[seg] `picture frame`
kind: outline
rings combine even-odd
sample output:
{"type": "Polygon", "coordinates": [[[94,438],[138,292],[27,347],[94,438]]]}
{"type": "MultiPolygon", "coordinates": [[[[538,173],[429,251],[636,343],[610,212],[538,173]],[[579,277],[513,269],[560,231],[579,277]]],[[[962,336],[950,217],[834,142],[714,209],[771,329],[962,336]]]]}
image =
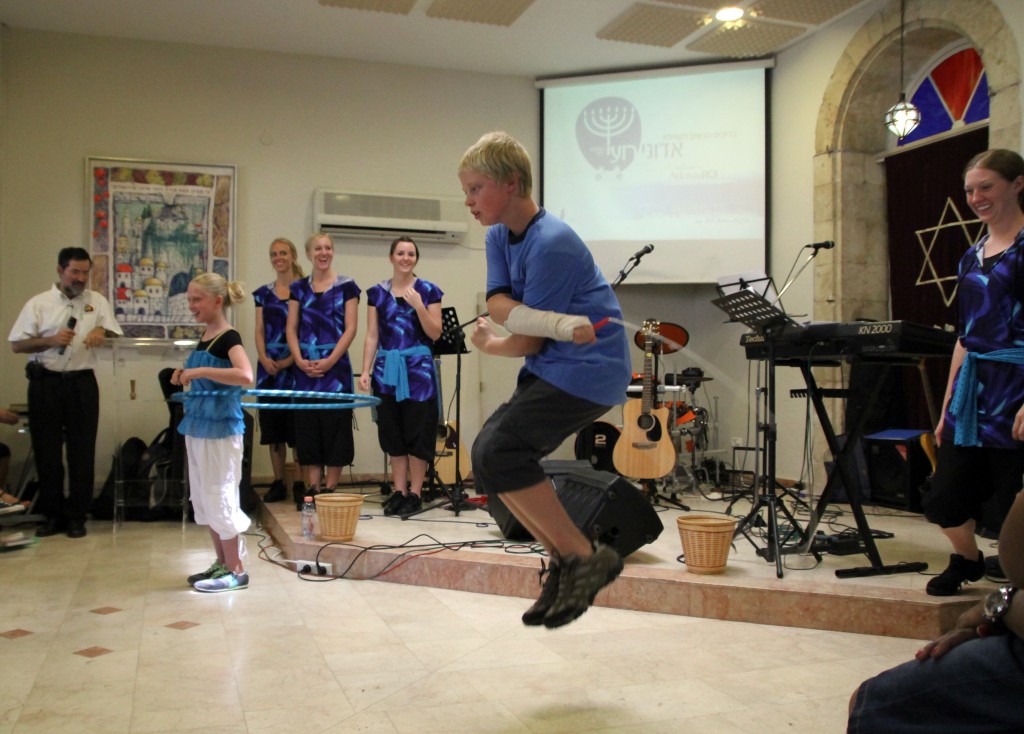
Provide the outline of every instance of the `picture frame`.
{"type": "Polygon", "coordinates": [[[232,164],[201,164],[119,158],[88,157],[86,161],[87,222],[93,263],[91,288],[106,296],[126,337],[165,340],[197,339],[203,330],[188,311],[187,286],[201,272],[216,272],[233,281],[235,269],[236,198],[237,170],[232,164]]]}

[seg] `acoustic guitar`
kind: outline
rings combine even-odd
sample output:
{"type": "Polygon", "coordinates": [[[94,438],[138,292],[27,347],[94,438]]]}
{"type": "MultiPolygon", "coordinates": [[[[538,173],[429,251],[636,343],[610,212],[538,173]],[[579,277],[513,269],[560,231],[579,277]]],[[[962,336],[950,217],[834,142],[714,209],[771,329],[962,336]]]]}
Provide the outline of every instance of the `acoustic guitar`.
{"type": "Polygon", "coordinates": [[[669,411],[667,407],[653,408],[654,392],[652,370],[654,334],[658,331],[659,322],[647,319],[643,324],[644,350],[644,368],[641,400],[628,400],[623,409],[623,430],[613,450],[613,462],[617,471],[623,476],[638,479],[655,479],[673,472],[677,459],[676,451],[669,430],[669,411]]]}

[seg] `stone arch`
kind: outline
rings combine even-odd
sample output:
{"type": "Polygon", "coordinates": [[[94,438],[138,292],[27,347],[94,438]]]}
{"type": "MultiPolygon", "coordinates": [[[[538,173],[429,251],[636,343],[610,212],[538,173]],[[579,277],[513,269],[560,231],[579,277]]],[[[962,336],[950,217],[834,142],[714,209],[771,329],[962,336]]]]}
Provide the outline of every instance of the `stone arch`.
{"type": "MultiPolygon", "coordinates": [[[[834,240],[838,246],[824,258],[816,258],[814,294],[814,318],[847,321],[862,317],[884,319],[888,312],[887,223],[885,219],[885,181],[878,158],[889,142],[881,121],[886,109],[897,100],[899,80],[900,0],[891,0],[852,37],[836,67],[823,96],[816,127],[814,170],[814,240],[834,240]]],[[[974,0],[952,3],[941,0],[908,0],[906,9],[905,52],[907,80],[941,49],[964,39],[979,51],[986,69],[990,91],[989,137],[991,146],[1017,149],[1021,130],[1019,95],[1020,59],[1016,43],[998,8],[989,0],[974,0]]]]}

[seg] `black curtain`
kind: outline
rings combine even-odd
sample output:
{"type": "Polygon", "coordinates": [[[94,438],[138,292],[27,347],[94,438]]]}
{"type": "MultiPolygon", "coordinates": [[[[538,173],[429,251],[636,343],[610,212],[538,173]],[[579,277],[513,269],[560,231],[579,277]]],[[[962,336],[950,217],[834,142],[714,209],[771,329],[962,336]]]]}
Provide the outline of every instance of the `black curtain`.
{"type": "MultiPolygon", "coordinates": [[[[970,158],[988,148],[988,128],[982,128],[888,157],[885,162],[892,318],[940,327],[957,325],[955,294],[957,265],[965,250],[976,241],[982,230],[978,222],[962,224],[975,218],[967,205],[963,190],[963,170],[970,158]]],[[[890,427],[930,429],[934,427],[928,413],[920,376],[916,368],[901,368],[905,410],[903,425],[890,427]]],[[[949,370],[949,360],[932,358],[925,361],[928,381],[939,409],[949,370]]]]}

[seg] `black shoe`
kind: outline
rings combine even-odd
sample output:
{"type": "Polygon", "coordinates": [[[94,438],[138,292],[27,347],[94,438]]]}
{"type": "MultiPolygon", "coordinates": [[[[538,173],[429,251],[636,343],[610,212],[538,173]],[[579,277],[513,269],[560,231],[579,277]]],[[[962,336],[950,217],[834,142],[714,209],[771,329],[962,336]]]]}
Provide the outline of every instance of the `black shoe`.
{"type": "Polygon", "coordinates": [[[386,516],[391,516],[396,514],[398,510],[405,501],[406,495],[400,492],[394,491],[386,501],[382,505],[383,514],[386,516]]]}
{"type": "Polygon", "coordinates": [[[68,520],[66,524],[66,534],[68,538],[81,538],[87,535],[86,527],[84,521],[80,520],[68,520]]]}
{"type": "Polygon", "coordinates": [[[283,480],[274,480],[266,494],[264,495],[263,500],[266,503],[282,501],[286,498],[286,489],[283,480]]]}
{"type": "Polygon", "coordinates": [[[951,596],[957,594],[964,583],[979,580],[985,575],[985,565],[983,553],[979,551],[976,561],[969,561],[963,556],[955,553],[950,555],[950,563],[944,571],[929,581],[926,586],[926,593],[933,596],[951,596]]]}
{"type": "Polygon", "coordinates": [[[998,555],[985,558],[984,562],[985,570],[984,575],[987,580],[1000,584],[1006,584],[1009,580],[1001,565],[998,555]]]}
{"type": "Polygon", "coordinates": [[[35,536],[40,538],[53,536],[64,532],[66,527],[62,518],[51,517],[46,519],[43,525],[36,530],[35,536]]]}
{"type": "Polygon", "coordinates": [[[539,597],[536,601],[522,616],[523,624],[529,626],[538,626],[542,624],[545,616],[553,605],[557,597],[560,574],[560,565],[553,560],[547,567],[542,560],[539,574],[542,585],[542,589],[539,597]]]}
{"type": "Polygon", "coordinates": [[[567,624],[582,615],[593,603],[598,592],[617,578],[623,568],[623,560],[615,550],[609,546],[597,543],[593,554],[585,559],[573,554],[561,559],[561,569],[556,599],[544,617],[542,622],[546,628],[555,628],[567,624]]]}
{"type": "Polygon", "coordinates": [[[306,489],[302,482],[297,481],[293,485],[292,489],[293,499],[295,503],[297,511],[301,511],[306,496],[313,496],[316,491],[308,490],[306,489]]]}
{"type": "Polygon", "coordinates": [[[420,496],[410,492],[404,496],[402,504],[397,509],[395,514],[405,518],[418,511],[422,508],[422,500],[420,496]]]}

